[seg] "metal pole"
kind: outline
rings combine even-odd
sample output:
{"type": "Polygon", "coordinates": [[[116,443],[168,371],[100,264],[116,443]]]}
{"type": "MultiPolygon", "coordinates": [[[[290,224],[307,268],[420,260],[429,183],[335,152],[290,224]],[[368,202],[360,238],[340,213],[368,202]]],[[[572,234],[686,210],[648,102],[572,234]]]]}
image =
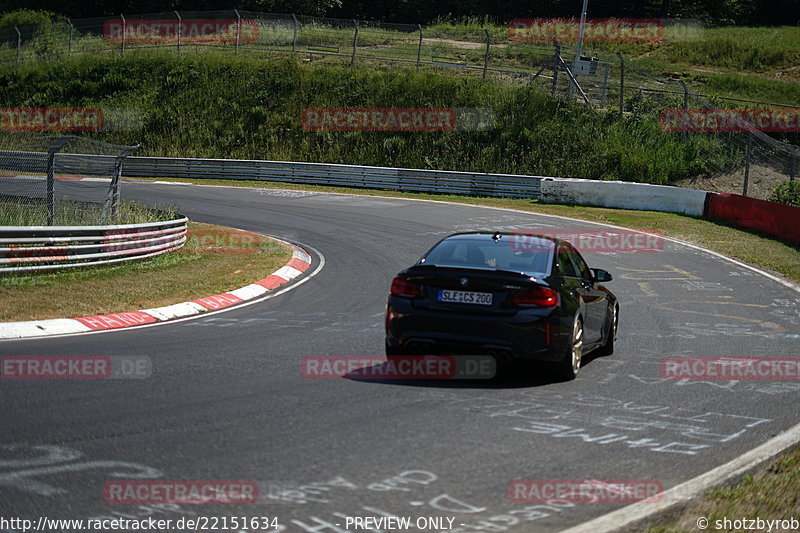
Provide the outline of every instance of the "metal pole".
{"type": "Polygon", "coordinates": [[[554,41],[554,45],[556,50],[553,60],[554,65],[553,68],[552,89],[552,93],[555,94],[557,90],[558,76],[559,71],[561,66],[560,46],[557,41],[554,41]]]}
{"type": "Polygon", "coordinates": [[[237,19],[237,28],[235,48],[235,54],[238,54],[239,46],[240,42],[241,26],[241,17],[238,11],[238,9],[234,9],[237,19]]]}
{"type": "Polygon", "coordinates": [[[71,21],[68,17],[67,21],[70,27],[69,40],[68,49],[68,53],[72,53],[73,33],[73,25],[71,21]]]}
{"type": "Polygon", "coordinates": [[[417,66],[419,66],[421,62],[421,55],[423,43],[423,28],[421,24],[418,24],[419,32],[420,33],[419,38],[418,52],[417,59],[417,66]]]}
{"type": "Polygon", "coordinates": [[[54,162],[55,154],[70,140],[71,136],[62,136],[48,149],[48,156],[46,169],[47,173],[47,198],[48,220],[47,225],[51,227],[54,223],[55,212],[54,189],[54,162]]]}
{"type": "Polygon", "coordinates": [[[17,42],[17,52],[16,61],[20,63],[21,57],[21,34],[18,28],[15,26],[14,28],[16,32],[18,37],[17,42]]]}
{"type": "Polygon", "coordinates": [[[751,131],[748,131],[748,142],[745,157],[745,168],[744,177],[743,192],[743,196],[747,196],[749,178],[751,157],[752,149],[752,142],[753,136],[751,131]]]}
{"type": "Polygon", "coordinates": [[[176,9],[174,12],[178,20],[176,35],[177,33],[177,52],[179,56],[181,52],[181,49],[182,19],[180,15],[176,9]]]}
{"type": "Polygon", "coordinates": [[[292,13],[293,23],[293,35],[292,50],[292,54],[294,54],[296,50],[297,39],[298,33],[298,20],[294,13],[292,13]]]}
{"type": "Polygon", "coordinates": [[[625,62],[623,57],[620,52],[615,52],[620,61],[620,93],[619,100],[620,98],[619,107],[619,115],[621,119],[623,115],[624,103],[624,90],[625,86],[624,82],[625,76],[625,62]]]}
{"type": "Polygon", "coordinates": [[[134,145],[126,148],[115,160],[114,175],[108,193],[107,197],[100,214],[100,223],[105,222],[107,213],[110,207],[113,222],[117,221],[119,204],[120,204],[120,189],[119,184],[122,173],[123,162],[131,153],[140,147],[140,143],[135,143],[134,145]]]}
{"type": "MultiPolygon", "coordinates": [[[[684,102],[683,107],[686,114],[685,116],[688,116],[689,98],[689,93],[688,86],[682,80],[678,80],[682,87],[684,92],[684,102]]],[[[688,137],[688,131],[682,131],[682,137],[684,138],[688,137]]]]}
{"type": "Polygon", "coordinates": [[[358,42],[359,29],[358,22],[353,18],[353,22],[355,29],[353,45],[353,51],[351,61],[351,66],[354,65],[356,57],[358,42]]]}
{"type": "Polygon", "coordinates": [[[610,63],[604,63],[604,76],[602,89],[601,100],[601,107],[605,107],[607,94],[609,76],[610,72],[610,63]]]}
{"type": "Polygon", "coordinates": [[[572,83],[571,87],[576,88],[586,104],[590,104],[587,96],[583,90],[578,83],[575,77],[572,73],[568,66],[564,63],[562,58],[559,55],[559,59],[561,62],[563,68],[568,75],[572,83]]]}
{"type": "Polygon", "coordinates": [[[490,50],[491,43],[490,39],[490,35],[488,29],[484,28],[486,39],[486,49],[484,62],[483,77],[485,80],[486,76],[488,67],[490,50]]]}
{"type": "Polygon", "coordinates": [[[123,23],[122,26],[121,52],[121,56],[125,55],[124,54],[125,49],[126,29],[126,20],[124,16],[124,14],[120,14],[123,23]]]}
{"type": "Polygon", "coordinates": [[[587,15],[588,7],[588,0],[584,0],[582,10],[580,22],[579,36],[574,63],[575,64],[579,61],[581,56],[585,31],[585,27],[587,15]]]}

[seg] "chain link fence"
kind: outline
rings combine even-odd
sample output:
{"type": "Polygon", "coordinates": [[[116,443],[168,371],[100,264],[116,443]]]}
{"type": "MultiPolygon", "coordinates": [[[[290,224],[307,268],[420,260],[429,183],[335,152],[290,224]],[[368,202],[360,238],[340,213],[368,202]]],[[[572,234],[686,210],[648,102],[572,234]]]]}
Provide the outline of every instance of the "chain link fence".
{"type": "MultiPolygon", "coordinates": [[[[558,96],[629,116],[656,117],[663,109],[731,107],[736,99],[693,94],[681,80],[651,73],[604,45],[598,50],[585,47],[578,53],[575,43],[518,39],[509,28],[441,24],[432,27],[232,10],[214,11],[180,11],[64,21],[0,31],[0,62],[18,62],[40,58],[55,58],[74,53],[110,53],[122,55],[166,50],[174,54],[201,54],[216,50],[234,54],[286,54],[305,62],[334,62],[343,63],[380,62],[457,69],[466,75],[499,77],[520,83],[529,83],[558,96]]],[[[705,135],[707,150],[697,155],[705,161],[706,172],[680,184],[715,191],[733,191],[766,199],[775,183],[795,179],[799,171],[798,148],[755,129],[743,132],[675,133],[679,135],[705,135]]],[[[699,28],[694,22],[661,20],[662,38],[670,40],[697,38],[699,28]]],[[[739,100],[735,104],[775,106],[767,103],[739,100]]]]}
{"type": "Polygon", "coordinates": [[[26,132],[0,132],[0,226],[76,226],[144,222],[140,217],[148,211],[143,208],[140,214],[135,204],[121,203],[120,180],[124,159],[139,146],[114,145],[72,135],[56,135],[26,132]]]}

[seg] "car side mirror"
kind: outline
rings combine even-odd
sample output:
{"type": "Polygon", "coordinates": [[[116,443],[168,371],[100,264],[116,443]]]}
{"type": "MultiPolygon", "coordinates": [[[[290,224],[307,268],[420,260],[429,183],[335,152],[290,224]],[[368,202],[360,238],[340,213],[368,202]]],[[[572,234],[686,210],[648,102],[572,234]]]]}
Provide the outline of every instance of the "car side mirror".
{"type": "Polygon", "coordinates": [[[609,272],[602,269],[591,269],[594,275],[595,281],[600,282],[609,282],[613,280],[612,276],[609,272]]]}

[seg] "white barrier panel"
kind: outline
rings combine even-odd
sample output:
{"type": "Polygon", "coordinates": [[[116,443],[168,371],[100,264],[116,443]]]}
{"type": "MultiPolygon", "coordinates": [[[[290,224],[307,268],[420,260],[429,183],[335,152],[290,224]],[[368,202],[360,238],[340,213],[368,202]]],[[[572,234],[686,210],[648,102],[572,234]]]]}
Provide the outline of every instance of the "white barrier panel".
{"type": "Polygon", "coordinates": [[[658,211],[700,216],[704,215],[704,206],[707,193],[703,191],[675,187],[628,182],[574,179],[546,178],[541,182],[541,200],[550,203],[561,203],[625,209],[658,211]]]}

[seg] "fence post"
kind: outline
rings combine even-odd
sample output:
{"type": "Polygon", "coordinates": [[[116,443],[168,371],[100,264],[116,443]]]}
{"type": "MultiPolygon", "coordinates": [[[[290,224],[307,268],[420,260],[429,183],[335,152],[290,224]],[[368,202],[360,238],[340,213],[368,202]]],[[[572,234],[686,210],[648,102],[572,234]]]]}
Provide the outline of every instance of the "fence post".
{"type": "Polygon", "coordinates": [[[181,44],[182,22],[182,18],[176,9],[174,12],[178,20],[176,35],[177,35],[177,52],[179,56],[181,52],[181,44]]]}
{"type": "Polygon", "coordinates": [[[17,40],[17,50],[16,61],[20,63],[21,57],[21,34],[18,28],[15,26],[14,28],[17,34],[18,39],[17,40]]]}
{"type": "Polygon", "coordinates": [[[625,62],[623,57],[620,52],[615,52],[620,61],[620,80],[619,113],[619,117],[623,118],[624,100],[624,91],[625,85],[624,81],[625,77],[625,62]]]}
{"type": "Polygon", "coordinates": [[[122,173],[122,168],[124,160],[134,151],[140,147],[140,143],[136,143],[128,147],[119,154],[115,160],[114,173],[109,191],[100,214],[100,224],[105,221],[107,213],[110,207],[112,220],[116,223],[118,215],[118,209],[120,201],[120,189],[119,184],[122,173]]]}
{"type": "Polygon", "coordinates": [[[235,54],[238,54],[239,46],[240,42],[241,26],[241,17],[239,13],[238,9],[234,9],[237,19],[237,29],[235,47],[235,54]]]}
{"type": "Polygon", "coordinates": [[[70,140],[71,136],[67,135],[59,138],[48,150],[48,156],[46,169],[47,173],[47,198],[48,220],[47,225],[51,227],[54,223],[55,212],[54,189],[54,162],[55,154],[70,140]]]}
{"type": "Polygon", "coordinates": [[[417,59],[417,67],[419,67],[421,62],[421,55],[423,43],[423,28],[421,24],[418,24],[419,32],[420,33],[419,38],[418,50],[417,59]]]}
{"type": "Polygon", "coordinates": [[[359,28],[358,23],[354,18],[352,22],[353,22],[355,30],[353,44],[353,49],[351,61],[351,66],[354,65],[356,57],[358,42],[359,28]]]}
{"type": "Polygon", "coordinates": [[[125,47],[126,33],[127,26],[126,21],[124,14],[120,14],[120,16],[122,20],[122,28],[121,51],[121,56],[124,56],[125,47]]]}
{"type": "Polygon", "coordinates": [[[609,76],[610,74],[610,64],[606,62],[604,65],[604,76],[601,97],[601,107],[605,107],[607,94],[609,76]]]}
{"type": "Polygon", "coordinates": [[[295,54],[297,41],[298,31],[298,20],[295,14],[293,13],[292,12],[293,24],[293,35],[292,50],[292,54],[295,54]]]}
{"type": "Polygon", "coordinates": [[[69,25],[70,29],[69,36],[68,53],[72,53],[73,33],[73,25],[71,21],[68,17],[67,21],[69,25]]]}
{"type": "Polygon", "coordinates": [[[743,196],[747,196],[749,178],[751,158],[752,156],[752,146],[753,136],[751,131],[748,131],[748,140],[745,157],[745,167],[743,189],[743,196]]]}
{"type": "Polygon", "coordinates": [[[792,152],[790,159],[790,167],[789,169],[790,181],[794,181],[797,168],[798,149],[794,148],[792,152]]]}
{"type": "Polygon", "coordinates": [[[553,68],[552,89],[552,93],[555,94],[557,93],[558,74],[561,64],[560,46],[557,41],[554,40],[554,46],[556,51],[553,60],[554,65],[553,68]]]}
{"type": "MultiPolygon", "coordinates": [[[[688,116],[689,100],[689,93],[688,86],[682,80],[678,80],[683,89],[684,93],[684,102],[683,107],[685,112],[686,112],[685,116],[688,116]]],[[[688,138],[688,131],[682,131],[682,138],[688,138]]]]}
{"type": "Polygon", "coordinates": [[[489,60],[491,42],[490,39],[490,35],[488,29],[484,28],[485,35],[486,39],[486,48],[484,61],[483,76],[484,80],[486,77],[489,60]]]}

